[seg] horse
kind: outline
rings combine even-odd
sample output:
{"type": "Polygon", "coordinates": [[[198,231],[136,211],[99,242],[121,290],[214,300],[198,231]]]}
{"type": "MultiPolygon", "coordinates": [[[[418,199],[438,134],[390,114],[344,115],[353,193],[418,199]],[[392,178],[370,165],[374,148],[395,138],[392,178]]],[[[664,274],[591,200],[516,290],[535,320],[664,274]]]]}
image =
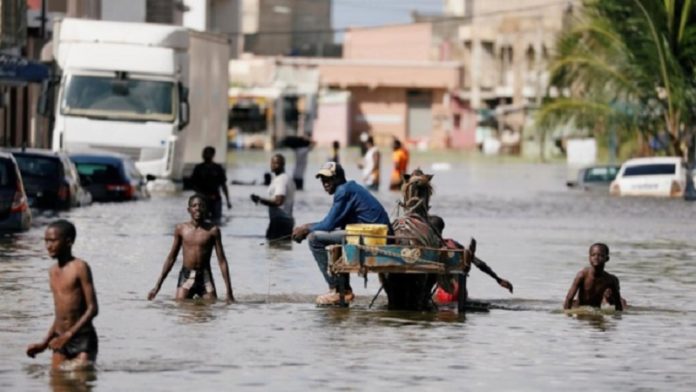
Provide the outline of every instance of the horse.
{"type": "MultiPolygon", "coordinates": [[[[431,182],[433,175],[426,174],[417,168],[413,173],[404,175],[404,184],[402,188],[403,200],[398,204],[404,212],[391,223],[396,237],[395,244],[400,245],[439,248],[443,246],[443,240],[434,228],[429,224],[428,213],[430,206],[430,199],[433,193],[431,182]]],[[[395,310],[426,310],[431,308],[431,291],[437,280],[437,275],[433,274],[386,273],[379,275],[388,298],[388,308],[395,310]]]]}

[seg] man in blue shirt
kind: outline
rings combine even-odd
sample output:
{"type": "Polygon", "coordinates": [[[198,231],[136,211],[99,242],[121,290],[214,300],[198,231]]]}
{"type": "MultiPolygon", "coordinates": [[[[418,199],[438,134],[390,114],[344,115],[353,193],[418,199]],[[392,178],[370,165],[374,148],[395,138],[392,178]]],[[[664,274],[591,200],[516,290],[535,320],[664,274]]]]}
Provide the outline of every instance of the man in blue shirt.
{"type": "MultiPolygon", "coordinates": [[[[315,176],[321,180],[324,189],[328,194],[334,196],[332,207],[327,215],[320,222],[307,224],[296,227],[293,231],[293,239],[299,243],[308,237],[309,247],[329,287],[329,292],[316,298],[316,303],[322,305],[335,304],[339,302],[339,294],[336,289],[337,285],[336,279],[327,273],[328,257],[326,246],[334,244],[341,244],[345,235],[344,229],[347,224],[356,223],[365,223],[384,224],[391,227],[388,215],[378,200],[366,189],[354,181],[347,181],[342,166],[335,162],[326,162],[315,176]]],[[[344,278],[346,282],[345,300],[351,302],[354,298],[347,274],[344,278]]]]}

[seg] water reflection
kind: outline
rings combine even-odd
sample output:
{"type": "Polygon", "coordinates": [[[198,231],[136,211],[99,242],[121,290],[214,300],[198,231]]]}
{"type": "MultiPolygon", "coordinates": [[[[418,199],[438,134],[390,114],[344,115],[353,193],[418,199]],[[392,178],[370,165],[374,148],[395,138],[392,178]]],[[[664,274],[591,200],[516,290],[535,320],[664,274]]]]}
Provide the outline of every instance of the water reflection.
{"type": "Polygon", "coordinates": [[[49,365],[43,364],[32,364],[24,367],[24,371],[30,378],[39,380],[48,377],[48,384],[53,392],[85,392],[92,391],[97,381],[97,370],[93,368],[77,371],[69,371],[55,370],[51,369],[49,365]]]}
{"type": "Polygon", "coordinates": [[[193,324],[206,323],[215,320],[216,316],[215,312],[220,310],[220,304],[225,304],[224,301],[218,300],[191,299],[193,300],[184,300],[176,301],[177,307],[176,311],[178,315],[179,322],[183,324],[193,324]]]}
{"type": "Polygon", "coordinates": [[[97,374],[96,370],[85,370],[81,371],[72,371],[68,372],[64,371],[50,371],[50,386],[53,392],[88,392],[92,390],[97,380],[97,374]]]}

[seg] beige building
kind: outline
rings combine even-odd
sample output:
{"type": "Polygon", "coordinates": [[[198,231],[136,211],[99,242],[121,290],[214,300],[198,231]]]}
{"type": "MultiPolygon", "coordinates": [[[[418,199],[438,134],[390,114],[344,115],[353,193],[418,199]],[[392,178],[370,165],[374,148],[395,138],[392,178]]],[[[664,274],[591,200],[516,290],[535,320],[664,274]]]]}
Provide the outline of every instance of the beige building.
{"type": "Polygon", "coordinates": [[[285,55],[320,56],[327,55],[333,48],[333,35],[331,31],[331,1],[327,0],[318,1],[314,0],[242,0],[242,30],[244,34],[244,51],[258,55],[285,55]]]}
{"type": "Polygon", "coordinates": [[[485,0],[455,1],[449,0],[445,12],[452,16],[461,16],[465,22],[458,29],[458,40],[463,49],[462,58],[469,71],[459,97],[482,119],[481,113],[487,113],[486,117],[495,128],[504,145],[508,143],[513,151],[518,148],[522,132],[532,119],[531,112],[540,105],[542,98],[547,94],[549,79],[547,68],[557,34],[562,30],[572,11],[571,3],[553,2],[546,0],[519,0],[514,2],[485,0]]]}

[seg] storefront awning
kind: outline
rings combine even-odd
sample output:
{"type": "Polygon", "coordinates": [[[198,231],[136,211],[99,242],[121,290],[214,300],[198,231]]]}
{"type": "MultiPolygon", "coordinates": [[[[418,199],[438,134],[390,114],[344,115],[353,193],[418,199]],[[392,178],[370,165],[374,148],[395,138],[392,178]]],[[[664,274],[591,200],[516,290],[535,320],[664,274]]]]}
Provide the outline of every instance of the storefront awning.
{"type": "Polygon", "coordinates": [[[22,57],[0,53],[0,83],[5,84],[17,84],[33,82],[39,83],[49,77],[49,67],[39,62],[32,61],[22,57]]]}

